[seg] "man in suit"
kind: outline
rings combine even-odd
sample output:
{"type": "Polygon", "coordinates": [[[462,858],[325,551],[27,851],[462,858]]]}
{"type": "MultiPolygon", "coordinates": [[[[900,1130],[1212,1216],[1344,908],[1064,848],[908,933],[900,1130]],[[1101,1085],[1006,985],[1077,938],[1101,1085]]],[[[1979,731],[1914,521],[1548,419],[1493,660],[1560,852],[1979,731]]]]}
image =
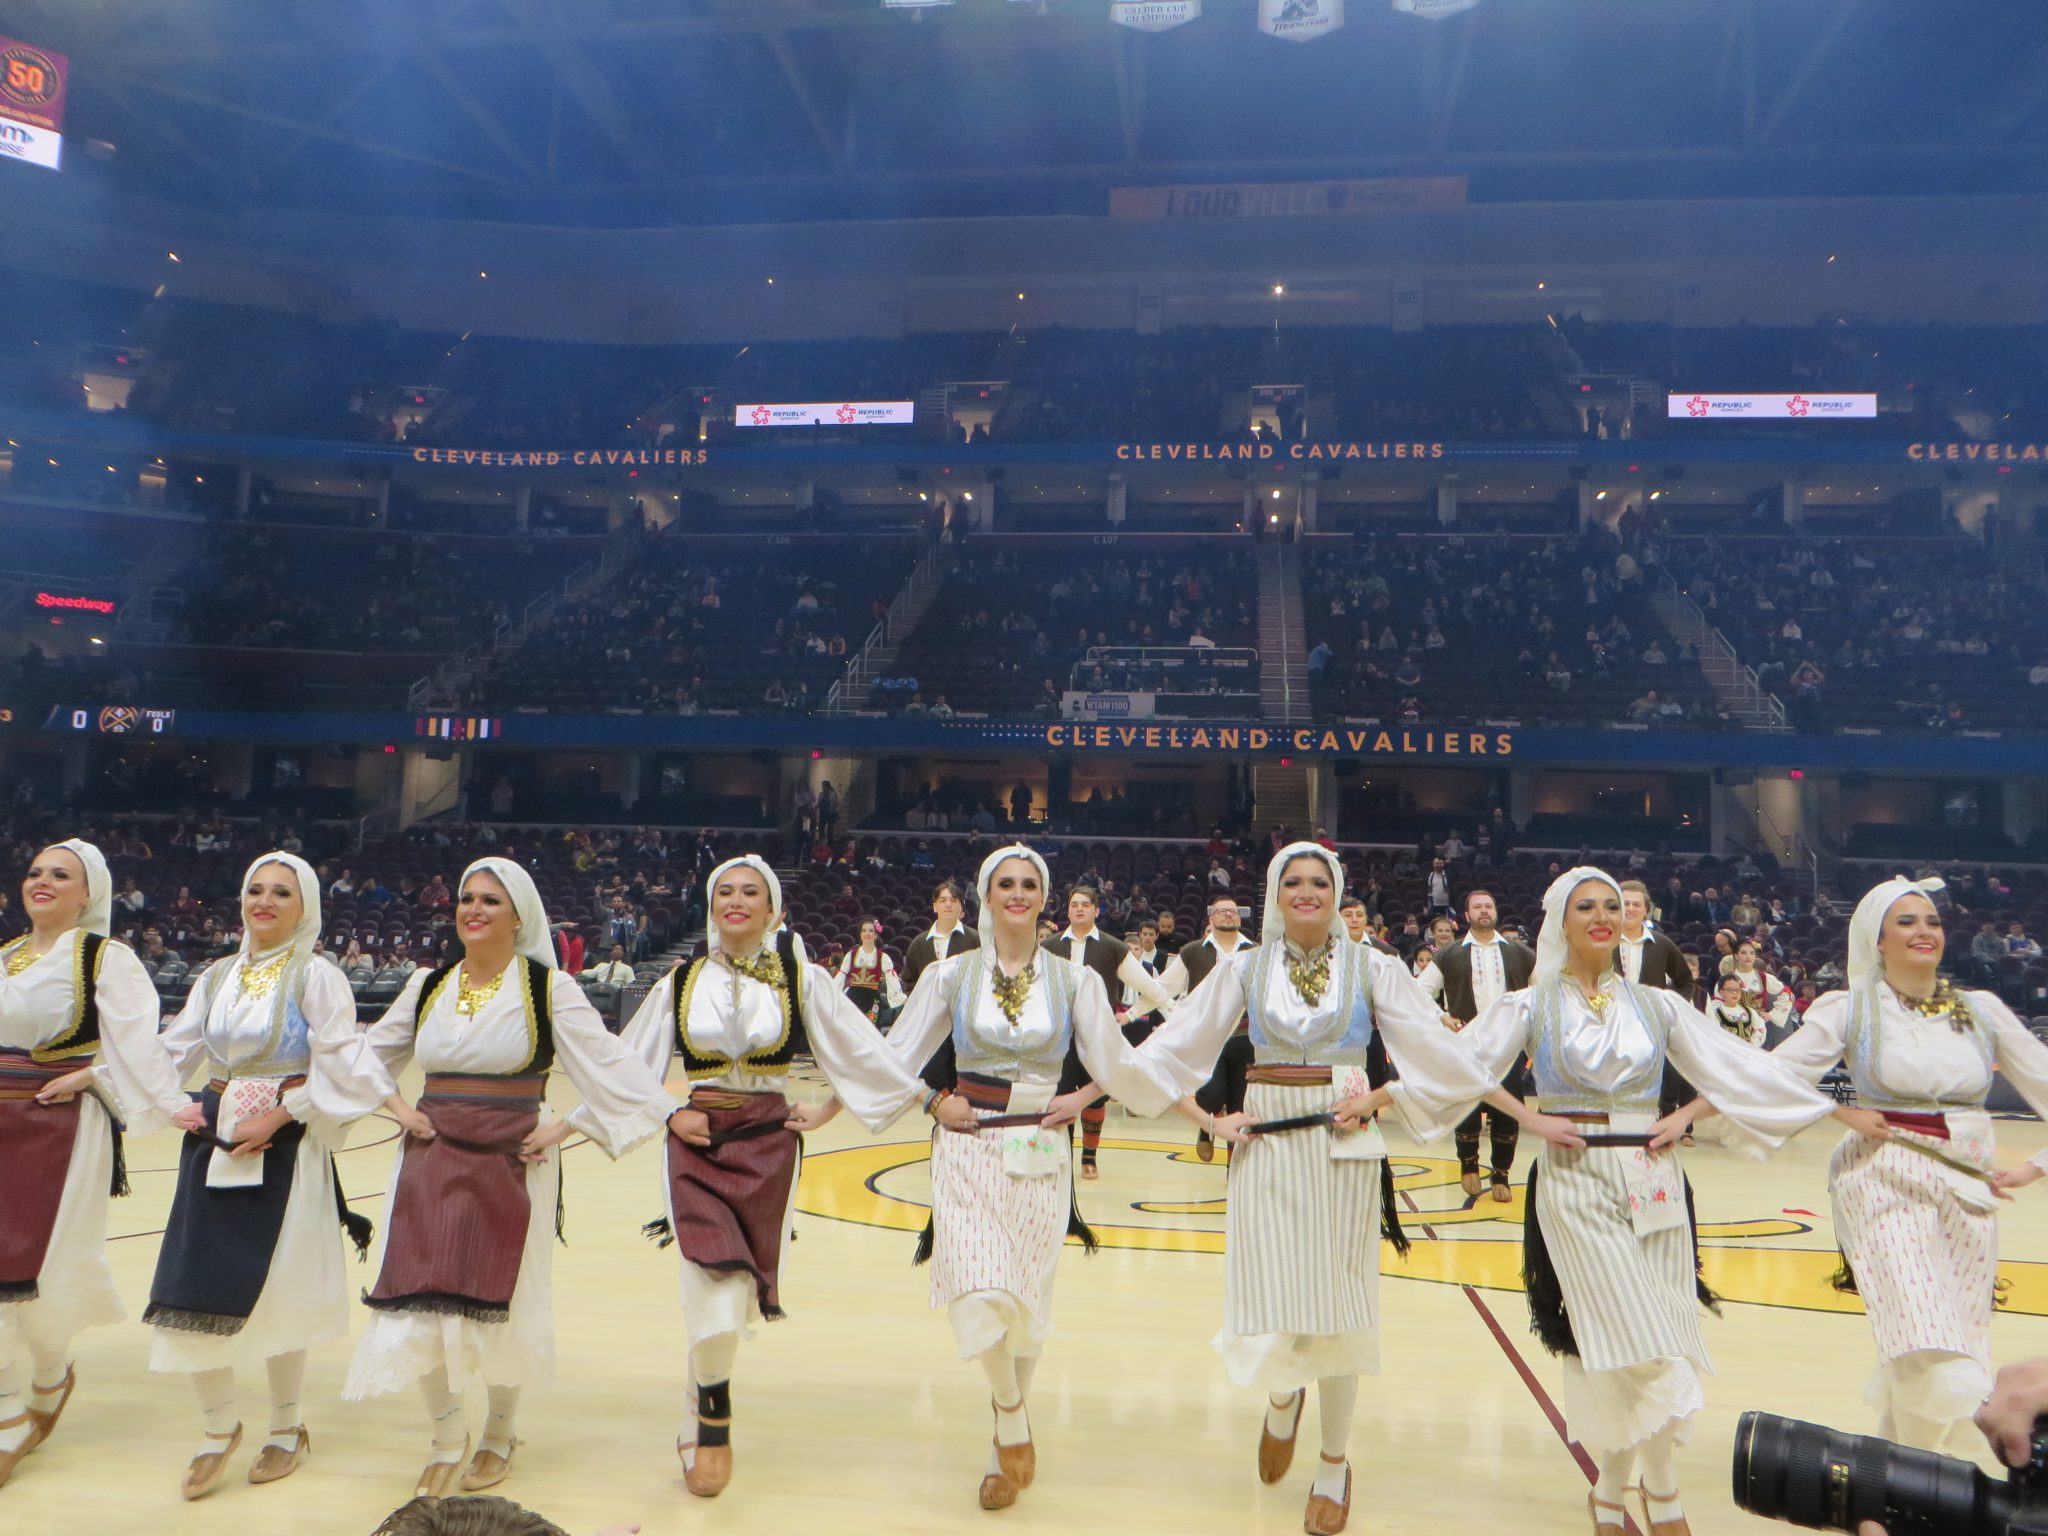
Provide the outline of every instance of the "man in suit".
{"type": "MultiPolygon", "coordinates": [[[[1208,909],[1208,933],[1200,940],[1184,947],[1168,965],[1161,982],[1175,997],[1183,996],[1198,987],[1222,960],[1253,944],[1242,933],[1242,915],[1234,895],[1212,894],[1208,909]]],[[[1246,1075],[1255,1056],[1246,1021],[1241,1017],[1232,1035],[1224,1045],[1211,1078],[1195,1095],[1198,1104],[1212,1115],[1241,1111],[1245,1101],[1246,1075]]],[[[1214,1159],[1213,1140],[1205,1133],[1197,1133],[1196,1156],[1206,1163],[1214,1159]]]]}
{"type": "MultiPolygon", "coordinates": [[[[1622,936],[1617,946],[1616,967],[1627,979],[1643,986],[1672,990],[1690,1004],[1696,987],[1687,958],[1671,938],[1650,921],[1649,891],[1643,882],[1630,880],[1621,885],[1623,908],[1622,936]]],[[[1692,1085],[1666,1060],[1660,1094],[1660,1115],[1667,1115],[1696,1096],[1692,1085]]],[[[1682,1140],[1690,1145],[1690,1133],[1682,1140]]]]}
{"type": "Polygon", "coordinates": [[[979,947],[978,934],[963,923],[964,898],[959,886],[949,879],[940,882],[932,894],[933,926],[909,945],[902,974],[905,991],[913,990],[920,974],[928,967],[950,957],[979,947]]]}
{"type": "MultiPolygon", "coordinates": [[[[1417,978],[1443,1008],[1447,1027],[1460,1031],[1502,995],[1528,987],[1536,957],[1528,947],[1499,935],[1497,903],[1489,891],[1474,890],[1466,897],[1465,912],[1468,931],[1463,940],[1444,947],[1424,968],[1417,978]]],[[[1491,1197],[1504,1204],[1512,1199],[1510,1173],[1518,1140],[1518,1124],[1510,1117],[1482,1104],[1457,1129],[1455,1139],[1464,1191],[1475,1199],[1483,1192],[1478,1156],[1483,1127],[1491,1132],[1491,1197]]],[[[1529,1093],[1526,1064],[1519,1061],[1504,1085],[1520,1097],[1529,1093]]]]}
{"type": "MultiPolygon", "coordinates": [[[[1099,898],[1093,885],[1075,885],[1068,895],[1068,928],[1042,945],[1046,950],[1092,970],[1102,980],[1111,1006],[1121,1020],[1125,1011],[1121,1004],[1127,987],[1141,1000],[1145,1008],[1164,1016],[1172,1007],[1172,997],[1159,981],[1141,965],[1124,942],[1101,932],[1097,926],[1099,898]]],[[[1082,1113],[1082,1178],[1097,1179],[1099,1149],[1108,1100],[1104,1097],[1082,1113]]]]}

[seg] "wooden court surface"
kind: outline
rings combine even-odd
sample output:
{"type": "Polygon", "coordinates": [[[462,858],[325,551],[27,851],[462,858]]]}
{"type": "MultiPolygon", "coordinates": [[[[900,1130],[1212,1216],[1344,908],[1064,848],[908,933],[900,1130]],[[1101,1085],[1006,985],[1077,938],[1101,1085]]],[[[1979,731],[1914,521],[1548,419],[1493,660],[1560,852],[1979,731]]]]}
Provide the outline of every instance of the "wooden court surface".
{"type": "MultiPolygon", "coordinates": [[[[579,1141],[565,1155],[568,1246],[556,1250],[558,1385],[526,1395],[513,1474],[499,1490],[581,1534],[620,1520],[652,1533],[768,1531],[1281,1533],[1299,1531],[1315,1449],[1312,1399],[1294,1471],[1270,1489],[1253,1472],[1262,1399],[1230,1387],[1209,1344],[1221,1321],[1223,1167],[1196,1162],[1185,1120],[1129,1120],[1112,1110],[1100,1181],[1079,1188],[1105,1246],[1091,1259],[1070,1245],[1057,1286],[1056,1329],[1032,1395],[1039,1479],[1013,1510],[987,1515],[974,1502],[991,1435],[987,1389],[978,1368],[960,1361],[910,1254],[927,1193],[924,1122],[912,1116],[873,1139],[847,1115],[811,1139],[783,1291],[789,1315],[743,1348],[734,1381],[736,1479],[716,1501],[685,1493],[672,1446],[685,1409],[685,1353],[674,1258],[638,1233],[661,1210],[659,1153],[651,1144],[616,1166],[579,1141]]],[[[1560,1368],[1530,1336],[1519,1284],[1522,1152],[1514,1203],[1466,1209],[1448,1144],[1417,1151],[1394,1133],[1395,1165],[1414,1249],[1405,1264],[1387,1253],[1382,1373],[1364,1384],[1353,1439],[1353,1532],[1583,1533],[1587,1478],[1554,1422],[1560,1368]]],[[[354,1405],[338,1401],[352,1340],[314,1351],[304,1397],[314,1456],[292,1479],[259,1489],[243,1480],[266,1414],[261,1368],[246,1373],[241,1392],[248,1437],[228,1480],[202,1504],[184,1504],[175,1491],[200,1429],[188,1383],[146,1371],[147,1333],[133,1321],[80,1336],[79,1387],[57,1435],[0,1490],[0,1529],[25,1533],[289,1531],[306,1536],[361,1536],[409,1495],[428,1444],[423,1411],[413,1395],[354,1405]]],[[[1705,1331],[1718,1370],[1680,1466],[1694,1530],[1764,1529],[1729,1500],[1729,1447],[1737,1414],[1752,1406],[1869,1433],[1875,1420],[1861,1398],[1874,1361],[1865,1319],[1823,1284],[1835,1261],[1824,1176],[1836,1128],[1822,1125],[1764,1164],[1705,1146],[1684,1154],[1698,1194],[1710,1279],[1731,1301],[1705,1331]]],[[[2048,1353],[2048,1186],[2035,1186],[2003,1215],[2003,1270],[2013,1289],[1994,1332],[2000,1362],[2048,1353]]],[[[134,1196],[112,1207],[113,1264],[131,1316],[140,1315],[173,1185],[174,1135],[130,1142],[134,1196]]],[[[358,1210],[380,1213],[393,1127],[365,1121],[340,1166],[358,1210]]],[[[2038,1123],[2001,1124],[2004,1163],[2048,1143],[2038,1123]]]]}

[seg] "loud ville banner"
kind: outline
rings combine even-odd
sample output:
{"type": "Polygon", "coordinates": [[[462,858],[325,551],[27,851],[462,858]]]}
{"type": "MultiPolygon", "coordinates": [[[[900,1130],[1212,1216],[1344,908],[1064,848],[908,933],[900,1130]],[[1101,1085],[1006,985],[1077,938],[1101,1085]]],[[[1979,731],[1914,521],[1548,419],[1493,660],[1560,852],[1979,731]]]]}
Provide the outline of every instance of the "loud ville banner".
{"type": "Polygon", "coordinates": [[[1446,758],[1506,759],[1514,755],[1514,731],[1447,727],[1295,727],[1175,725],[1114,725],[1098,723],[1061,723],[1044,726],[1043,745],[1052,752],[1125,754],[1162,751],[1230,756],[1294,752],[1306,755],[1340,755],[1387,760],[1434,760],[1446,758]]]}

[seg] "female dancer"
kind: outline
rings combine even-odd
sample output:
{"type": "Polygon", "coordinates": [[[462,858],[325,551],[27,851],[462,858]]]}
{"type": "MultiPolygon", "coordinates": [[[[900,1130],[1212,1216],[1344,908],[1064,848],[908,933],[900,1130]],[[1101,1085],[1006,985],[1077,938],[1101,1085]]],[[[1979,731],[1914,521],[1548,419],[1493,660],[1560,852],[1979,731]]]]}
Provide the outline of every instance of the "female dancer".
{"type": "Polygon", "coordinates": [[[874,1024],[885,1030],[905,1000],[893,960],[879,945],[880,923],[872,917],[860,921],[858,943],[841,960],[837,973],[839,983],[847,998],[874,1024]]]}
{"type": "Polygon", "coordinates": [[[1623,1528],[1623,1493],[1637,1487],[1651,1536],[1689,1536],[1679,1496],[1673,1455],[1704,1401],[1699,1372],[1710,1369],[1693,1299],[1713,1302],[1700,1281],[1689,1190],[1672,1149],[1703,1105],[1697,1100],[1661,1120],[1655,1115],[1666,1056],[1736,1127],[1772,1146],[1828,1114],[1860,1128],[1883,1124],[1874,1113],[1837,1107],[1774,1057],[1736,1041],[1673,993],[1628,982],[1614,968],[1622,918],[1622,893],[1611,875],[1581,866],[1555,879],[1545,894],[1535,970],[1529,988],[1504,995],[1454,1039],[1472,1045],[1489,1075],[1502,1078],[1527,1052],[1542,1114],[1504,1091],[1487,1096],[1550,1144],[1528,1180],[1525,1275],[1534,1327],[1549,1349],[1565,1357],[1564,1406],[1569,1429],[1600,1466],[1588,1509],[1600,1536],[1623,1528]],[[1647,1135],[1644,1146],[1593,1145],[1588,1136],[1647,1135]]]}
{"type": "Polygon", "coordinates": [[[559,1143],[578,1131],[615,1159],[661,1131],[678,1106],[643,1064],[610,1035],[574,980],[557,971],[547,916],[529,874],[509,860],[485,857],[463,872],[456,921],[464,953],[460,963],[412,977],[392,1007],[365,1037],[394,1078],[415,1057],[427,1073],[426,1094],[398,1116],[405,1130],[385,1214],[386,1246],[377,1283],[366,1299],[374,1314],[354,1357],[344,1395],[352,1401],[396,1391],[417,1379],[432,1422],[433,1450],[416,1490],[424,1496],[491,1487],[505,1478],[516,1444],[514,1420],[522,1386],[550,1382],[554,1364],[550,1236],[559,1233],[559,1143]],[[462,1392],[473,1378],[488,1388],[488,1416],[473,1460],[462,1420],[462,1392]],[[582,1103],[559,1119],[544,1104],[548,1073],[555,1066],[567,1073],[582,1103]]]}
{"type": "Polygon", "coordinates": [[[1866,894],[1851,917],[1847,989],[1828,992],[1808,1007],[1803,1024],[1773,1055],[1814,1082],[1845,1058],[1858,1104],[1881,1117],[1890,1137],[1849,1136],[1835,1149],[1831,1166],[1832,1209],[1849,1282],[1861,1293],[1877,1343],[1880,1363],[1868,1393],[1883,1437],[1933,1450],[1968,1422],[1991,1388],[1990,1329],[1996,1281],[1997,1231],[1994,1200],[2042,1177],[2048,1151],[2012,1170],[1991,1172],[1996,1139],[1984,1105],[1996,1069],[2038,1113],[2048,1112],[2048,1049],[1989,991],[1960,991],[1937,974],[1946,947],[1942,918],[1929,897],[1943,882],[1891,879],[1866,894]]]}
{"type": "Polygon", "coordinates": [[[308,1346],[346,1335],[349,1319],[341,1234],[344,1228],[366,1255],[371,1224],[349,1212],[333,1166],[350,1124],[395,1097],[394,1084],[357,1029],[354,997],[341,971],[311,952],[322,931],[318,877],[302,859],[277,851],[256,859],[243,878],[241,902],[244,936],[239,953],[212,964],[194,985],[185,1009],[160,1039],[179,1082],[203,1061],[209,1066],[203,1125],[183,1143],[175,1196],[144,1321],[154,1327],[150,1369],[190,1375],[204,1422],[204,1436],[180,1487],[187,1500],[212,1492],[243,1435],[236,1409],[235,1365],[263,1360],[270,1384],[269,1433],[247,1476],[256,1485],[290,1476],[311,1448],[299,1406],[308,1346]]]}
{"type": "Polygon", "coordinates": [[[846,1102],[870,1129],[879,1130],[922,1094],[923,1084],[888,1052],[870,1020],[806,957],[799,938],[781,929],[782,895],[779,880],[763,859],[748,854],[719,865],[707,882],[709,913],[705,951],[656,985],[620,1037],[659,1080],[680,1051],[689,1083],[686,1105],[671,1118],[664,1179],[668,1231],[680,1247],[684,1319],[689,1333],[694,1432],[676,1445],[689,1491],[703,1498],[719,1494],[731,1480],[730,1377],[739,1346],[755,1320],[781,1318],[780,1267],[801,1158],[800,1133],[824,1125],[846,1102]],[[801,1026],[837,1097],[820,1107],[793,1107],[783,1093],[801,1026]]]}
{"type": "Polygon", "coordinates": [[[1379,1268],[1382,1231],[1404,1251],[1383,1144],[1370,1120],[1391,1105],[1419,1141],[1447,1133],[1470,1102],[1495,1086],[1441,1022],[1439,1009],[1401,961],[1349,940],[1338,912],[1344,871],[1335,854],[1313,842],[1282,847],[1269,864],[1262,941],[1221,962],[1152,1040],[1219,1039],[1246,1015],[1253,1051],[1244,1112],[1213,1117],[1187,1100],[1180,1110],[1211,1134],[1240,1144],[1231,1156],[1226,1224],[1226,1317],[1215,1343],[1235,1386],[1263,1388],[1269,1399],[1256,1462],[1261,1482],[1276,1483],[1289,1469],[1309,1384],[1318,1386],[1322,1453],[1304,1516],[1305,1531],[1327,1535],[1345,1529],[1352,1490],[1347,1451],[1361,1373],[1378,1373],[1379,1268]],[[1367,1065],[1377,1035],[1399,1069],[1400,1081],[1374,1087],[1367,1065]],[[1334,1112],[1333,1125],[1258,1136],[1258,1123],[1334,1112]]]}
{"type": "Polygon", "coordinates": [[[1100,978],[1088,968],[1038,946],[1037,927],[1050,883],[1045,863],[1034,851],[1020,845],[998,849],[985,860],[978,874],[980,947],[928,967],[886,1042],[905,1068],[947,1085],[926,1096],[926,1108],[937,1122],[931,1158],[933,1217],[919,1256],[934,1255],[930,1304],[947,1309],[960,1357],[980,1361],[990,1383],[995,1417],[994,1443],[979,1495],[983,1509],[1008,1508],[1036,1476],[1026,1404],[1030,1383],[1050,1327],[1052,1289],[1062,1243],[1070,1229],[1092,1248],[1094,1240],[1073,1209],[1070,1146],[1053,1135],[1105,1090],[1140,1114],[1158,1114],[1205,1080],[1229,1027],[1178,1049],[1159,1032],[1135,1050],[1121,1035],[1100,978]],[[997,1117],[1033,1115],[1038,1121],[978,1130],[984,1112],[997,1117]]]}
{"type": "Polygon", "coordinates": [[[76,1384],[70,1343],[80,1329],[123,1320],[105,1253],[108,1196],[127,1193],[116,1114],[138,1129],[199,1125],[201,1112],[181,1091],[157,1043],[158,1000],[148,975],[130,949],[109,939],[112,885],[104,858],[92,844],[73,839],[41,850],[22,881],[22,903],[32,930],[0,951],[0,1217],[0,1484],[54,1431],[76,1384]],[[21,1355],[32,1361],[32,1377],[24,1383],[21,1355]]]}

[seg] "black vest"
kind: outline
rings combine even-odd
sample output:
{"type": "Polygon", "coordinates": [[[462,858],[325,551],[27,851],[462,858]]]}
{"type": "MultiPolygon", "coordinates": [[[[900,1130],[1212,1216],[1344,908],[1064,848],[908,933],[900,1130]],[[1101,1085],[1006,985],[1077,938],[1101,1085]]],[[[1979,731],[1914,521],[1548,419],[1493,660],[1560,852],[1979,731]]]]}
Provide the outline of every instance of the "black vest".
{"type": "MultiPolygon", "coordinates": [[[[1113,1007],[1121,999],[1123,984],[1118,973],[1128,949],[1124,942],[1108,938],[1099,929],[1089,935],[1084,944],[1082,963],[1101,979],[1113,1007]]],[[[1063,959],[1072,959],[1071,938],[1057,936],[1044,942],[1043,949],[1063,959]]]]}
{"type": "MultiPolygon", "coordinates": [[[[100,1043],[100,1016],[97,1000],[97,985],[108,939],[100,935],[88,932],[82,934],[75,958],[73,1014],[69,1028],[60,1036],[30,1051],[32,1061],[47,1064],[96,1054],[100,1043]]],[[[20,943],[30,943],[33,936],[24,936],[20,943]]]]}
{"type": "MultiPolygon", "coordinates": [[[[782,1029],[776,1041],[768,1049],[747,1054],[738,1064],[755,1073],[786,1073],[794,1059],[802,1008],[803,968],[796,958],[794,934],[785,929],[775,935],[773,950],[785,984],[777,990],[782,1007],[782,1029]]],[[[689,1079],[693,1082],[725,1075],[736,1066],[732,1059],[693,1050],[687,1028],[688,1002],[707,965],[714,963],[708,950],[676,970],[673,994],[676,1041],[689,1079]]]]}
{"type": "MultiPolygon", "coordinates": [[[[533,1043],[530,1055],[523,1064],[509,1073],[488,1075],[522,1076],[547,1073],[556,1061],[552,1025],[551,980],[555,973],[552,969],[525,955],[514,956],[514,965],[524,967],[522,979],[529,1002],[533,1043]]],[[[415,1015],[415,1032],[429,1013],[438,992],[458,970],[458,962],[431,972],[422,987],[415,1015]]]]}
{"type": "MultiPolygon", "coordinates": [[[[1471,945],[1458,941],[1433,958],[1444,983],[1442,1002],[1444,1011],[1464,1023],[1472,1022],[1479,1012],[1472,984],[1471,945]]],[[[1526,988],[1533,973],[1535,958],[1533,951],[1514,940],[1497,940],[1504,976],[1504,993],[1526,988]]]]}
{"type": "Polygon", "coordinates": [[[963,924],[953,930],[950,951],[944,955],[940,955],[929,931],[921,935],[908,947],[902,972],[902,984],[906,992],[913,989],[924,970],[945,959],[979,948],[979,937],[975,930],[963,924]]]}

